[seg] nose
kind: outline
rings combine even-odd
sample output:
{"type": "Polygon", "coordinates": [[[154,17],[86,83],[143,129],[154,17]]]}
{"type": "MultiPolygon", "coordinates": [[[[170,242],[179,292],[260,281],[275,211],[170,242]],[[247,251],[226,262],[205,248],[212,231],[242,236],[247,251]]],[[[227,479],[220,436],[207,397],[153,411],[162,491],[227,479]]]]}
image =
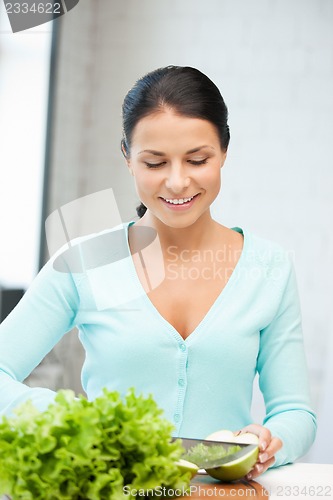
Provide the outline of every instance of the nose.
{"type": "Polygon", "coordinates": [[[182,193],[190,184],[190,178],[186,169],[181,165],[173,164],[168,171],[167,177],[165,181],[166,188],[176,194],[182,193]]]}

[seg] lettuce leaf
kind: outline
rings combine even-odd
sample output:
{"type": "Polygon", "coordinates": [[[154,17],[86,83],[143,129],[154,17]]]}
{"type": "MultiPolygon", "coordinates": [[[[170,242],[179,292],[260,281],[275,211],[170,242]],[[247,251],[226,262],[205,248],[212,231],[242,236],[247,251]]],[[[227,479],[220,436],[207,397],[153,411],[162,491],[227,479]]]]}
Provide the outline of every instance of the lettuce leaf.
{"type": "Polygon", "coordinates": [[[16,409],[15,416],[2,418],[0,422],[0,494],[10,495],[13,499],[36,500],[81,500],[96,500],[129,498],[131,490],[140,492],[163,487],[175,490],[179,488],[186,491],[190,481],[190,473],[181,472],[176,463],[184,453],[180,440],[171,441],[173,426],[170,422],[162,417],[162,413],[151,396],[136,395],[134,389],[130,389],[123,399],[118,392],[112,392],[105,389],[101,396],[90,402],[82,396],[76,397],[72,390],[59,390],[54,401],[45,412],[40,412],[28,401],[16,409]],[[127,486],[125,495],[123,488],[127,486]]]}
{"type": "Polygon", "coordinates": [[[235,453],[241,450],[241,447],[237,445],[228,446],[227,448],[223,445],[210,445],[208,446],[202,443],[199,443],[188,450],[186,454],[182,458],[196,464],[200,464],[201,467],[206,462],[210,462],[214,460],[222,458],[235,453]]]}

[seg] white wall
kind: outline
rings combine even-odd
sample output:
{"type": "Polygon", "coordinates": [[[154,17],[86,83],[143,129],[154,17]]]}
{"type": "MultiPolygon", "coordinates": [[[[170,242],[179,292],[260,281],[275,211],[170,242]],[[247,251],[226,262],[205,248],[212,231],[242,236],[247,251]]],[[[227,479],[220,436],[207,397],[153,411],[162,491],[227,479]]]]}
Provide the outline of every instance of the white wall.
{"type": "Polygon", "coordinates": [[[0,285],[8,287],[27,287],[37,273],[41,216],[41,207],[45,146],[45,132],[47,112],[47,100],[50,44],[52,27],[50,23],[41,28],[36,28],[13,35],[3,2],[0,2],[0,209],[0,285]]]}
{"type": "MultiPolygon", "coordinates": [[[[79,196],[110,186],[118,189],[120,205],[124,219],[135,213],[135,196],[119,150],[121,134],[120,116],[122,99],[133,82],[144,73],[157,67],[172,64],[195,66],[210,76],[220,88],[230,111],[231,142],[228,159],[223,171],[223,189],[213,208],[216,218],[227,226],[239,225],[265,237],[278,241],[294,253],[304,317],[304,334],[315,409],[321,410],[326,391],[323,384],[330,357],[326,346],[333,332],[332,304],[332,236],[329,217],[333,210],[330,193],[332,189],[333,75],[333,4],[331,0],[181,0],[114,0],[87,0],[81,3],[61,20],[62,26],[55,150],[52,166],[52,186],[50,210],[79,196]]],[[[326,455],[317,454],[316,461],[333,462],[332,451],[327,449],[326,455]]]]}

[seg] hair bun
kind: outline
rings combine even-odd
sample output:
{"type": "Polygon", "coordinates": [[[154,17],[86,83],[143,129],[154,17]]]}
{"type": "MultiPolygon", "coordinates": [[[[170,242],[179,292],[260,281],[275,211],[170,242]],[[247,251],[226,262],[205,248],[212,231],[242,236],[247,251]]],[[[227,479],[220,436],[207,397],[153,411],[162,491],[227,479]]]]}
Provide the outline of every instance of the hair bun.
{"type": "Polygon", "coordinates": [[[139,206],[136,207],[136,211],[138,216],[141,218],[145,213],[147,209],[147,207],[141,202],[139,206]]]}

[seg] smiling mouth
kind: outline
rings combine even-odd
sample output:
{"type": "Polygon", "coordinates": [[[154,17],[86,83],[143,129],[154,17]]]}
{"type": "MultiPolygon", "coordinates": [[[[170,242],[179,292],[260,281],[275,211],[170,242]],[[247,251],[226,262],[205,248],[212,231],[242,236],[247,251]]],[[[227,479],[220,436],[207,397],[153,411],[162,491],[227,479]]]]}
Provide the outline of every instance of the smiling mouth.
{"type": "Polygon", "coordinates": [[[186,203],[188,203],[194,199],[199,193],[191,197],[175,199],[170,199],[162,197],[161,197],[164,201],[173,205],[182,205],[186,203]]]}

